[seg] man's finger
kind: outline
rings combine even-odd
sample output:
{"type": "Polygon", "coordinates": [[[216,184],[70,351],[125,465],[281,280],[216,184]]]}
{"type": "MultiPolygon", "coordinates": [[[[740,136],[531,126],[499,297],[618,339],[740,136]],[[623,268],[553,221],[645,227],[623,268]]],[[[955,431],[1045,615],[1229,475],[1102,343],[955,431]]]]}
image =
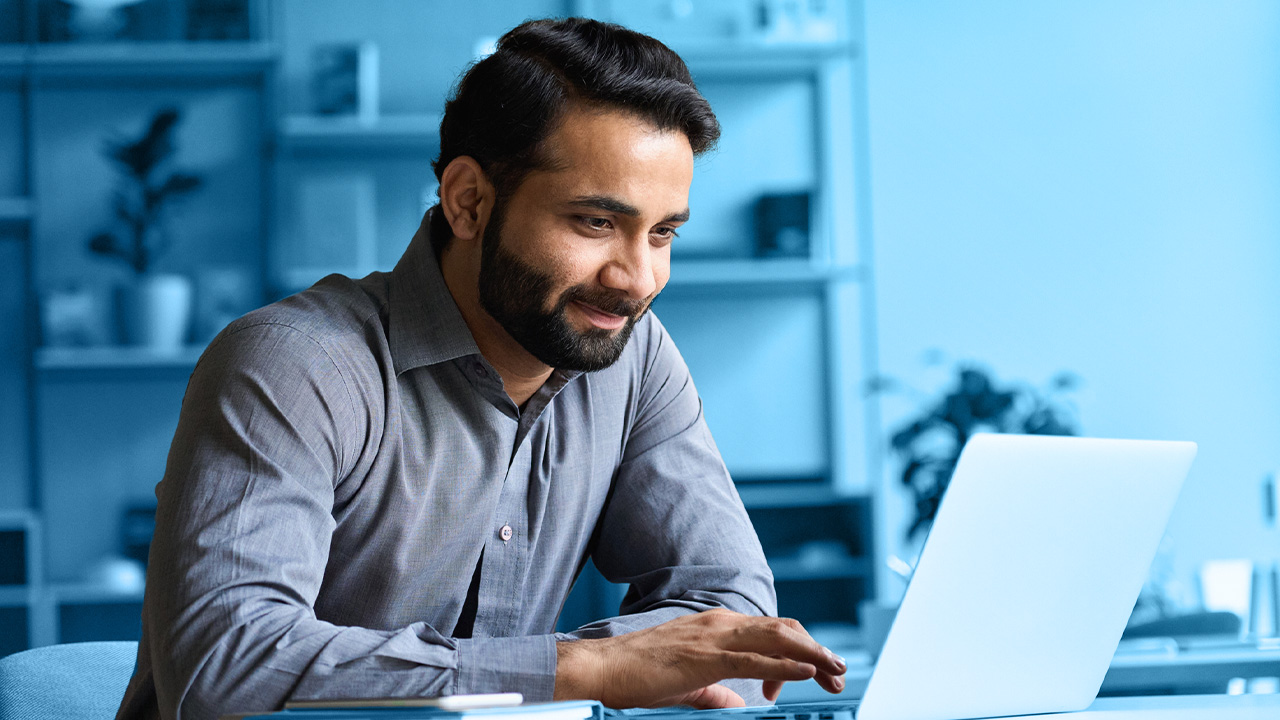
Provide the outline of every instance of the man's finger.
{"type": "MultiPolygon", "coordinates": [[[[843,691],[845,684],[844,674],[847,670],[847,666],[843,660],[837,656],[841,666],[839,673],[819,672],[815,678],[816,682],[824,689],[833,693],[839,693],[843,691]]],[[[779,618],[793,629],[812,639],[812,637],[799,621],[791,618],[779,618]]],[[[779,693],[781,686],[779,684],[779,693]]]]}
{"type": "Polygon", "coordinates": [[[752,618],[751,622],[745,623],[737,629],[728,649],[780,656],[813,665],[821,672],[832,674],[843,674],[846,669],[845,664],[833,653],[809,637],[806,631],[793,627],[791,623],[799,624],[793,620],[773,618],[752,618]]]}
{"type": "Polygon", "coordinates": [[[776,701],[779,696],[784,683],[782,681],[770,680],[765,680],[762,686],[762,692],[765,699],[772,703],[776,701]]]}
{"type": "Polygon", "coordinates": [[[731,678],[748,678],[765,680],[798,681],[812,678],[819,672],[814,665],[785,658],[770,657],[751,652],[739,652],[729,651],[721,655],[719,662],[722,677],[731,678]]]}
{"type": "Polygon", "coordinates": [[[746,704],[742,697],[732,690],[725,686],[717,683],[707,686],[696,692],[690,697],[686,698],[682,704],[686,704],[696,709],[715,709],[745,707],[746,704]]]}

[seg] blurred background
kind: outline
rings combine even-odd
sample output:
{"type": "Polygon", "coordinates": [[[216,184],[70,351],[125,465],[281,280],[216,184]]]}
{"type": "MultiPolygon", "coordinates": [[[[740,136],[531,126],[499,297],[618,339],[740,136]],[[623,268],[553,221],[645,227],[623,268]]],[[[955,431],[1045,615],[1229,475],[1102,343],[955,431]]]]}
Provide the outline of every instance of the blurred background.
{"type": "MultiPolygon", "coordinates": [[[[691,197],[693,216],[673,250],[673,281],[655,306],[692,368],[712,431],[756,524],[778,582],[780,609],[838,643],[857,644],[873,609],[896,604],[963,439],[976,430],[1195,440],[1201,448],[1134,620],[1143,622],[1210,609],[1234,613],[1250,638],[1277,635],[1275,482],[1280,450],[1280,5],[1264,0],[999,1],[845,0],[496,0],[474,5],[431,0],[0,0],[0,655],[53,642],[136,638],[152,513],[186,380],[205,343],[231,319],[335,272],[356,276],[393,266],[437,191],[430,169],[442,105],[456,77],[506,30],[528,17],[592,15],[654,34],[682,53],[725,128],[719,149],[698,162],[691,197]]],[[[618,591],[588,571],[560,621],[567,628],[616,611],[618,591]]]]}

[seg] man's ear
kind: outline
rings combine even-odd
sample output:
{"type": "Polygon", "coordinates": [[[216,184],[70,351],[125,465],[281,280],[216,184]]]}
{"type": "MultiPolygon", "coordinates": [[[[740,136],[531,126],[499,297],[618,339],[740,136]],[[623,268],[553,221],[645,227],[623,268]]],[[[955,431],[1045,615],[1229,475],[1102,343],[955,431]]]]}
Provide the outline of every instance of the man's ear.
{"type": "Polygon", "coordinates": [[[459,156],[448,164],[441,175],[439,195],[442,212],[450,225],[454,238],[466,241],[480,238],[492,212],[495,195],[494,187],[479,164],[470,156],[459,156]]]}

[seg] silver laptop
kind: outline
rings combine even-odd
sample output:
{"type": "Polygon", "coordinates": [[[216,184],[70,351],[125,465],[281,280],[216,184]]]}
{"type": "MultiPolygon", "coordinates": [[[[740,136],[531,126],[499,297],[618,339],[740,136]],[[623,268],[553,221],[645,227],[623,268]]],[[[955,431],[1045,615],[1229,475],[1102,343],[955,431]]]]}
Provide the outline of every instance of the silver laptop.
{"type": "Polygon", "coordinates": [[[1149,569],[1181,486],[1197,451],[1195,443],[977,434],[966,445],[862,700],[747,710],[770,720],[839,720],[852,710],[858,720],[950,720],[1083,710],[1094,701],[1149,569]]]}

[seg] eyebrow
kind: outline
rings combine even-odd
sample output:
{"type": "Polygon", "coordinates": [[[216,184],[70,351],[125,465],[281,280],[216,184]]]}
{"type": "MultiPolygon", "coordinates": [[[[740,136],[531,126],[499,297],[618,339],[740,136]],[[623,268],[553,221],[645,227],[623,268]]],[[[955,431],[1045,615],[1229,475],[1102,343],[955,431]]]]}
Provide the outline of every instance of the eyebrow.
{"type": "MultiPolygon", "coordinates": [[[[632,205],[612,197],[596,195],[578,197],[569,201],[569,205],[601,210],[631,217],[639,217],[641,213],[639,209],[632,205]]],[[[679,212],[674,213],[664,218],[664,222],[686,222],[690,216],[690,212],[687,208],[679,212]]]]}

